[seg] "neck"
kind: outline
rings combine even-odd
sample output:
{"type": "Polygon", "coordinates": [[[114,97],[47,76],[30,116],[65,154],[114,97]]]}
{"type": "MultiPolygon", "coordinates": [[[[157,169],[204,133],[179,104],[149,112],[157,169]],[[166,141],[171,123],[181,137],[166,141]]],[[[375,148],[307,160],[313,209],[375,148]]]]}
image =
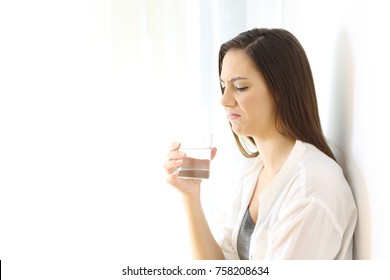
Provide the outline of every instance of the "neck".
{"type": "Polygon", "coordinates": [[[287,159],[289,155],[295,144],[295,139],[279,134],[271,138],[265,139],[258,138],[254,138],[257,148],[264,164],[264,171],[270,174],[276,174],[280,170],[287,159]]]}

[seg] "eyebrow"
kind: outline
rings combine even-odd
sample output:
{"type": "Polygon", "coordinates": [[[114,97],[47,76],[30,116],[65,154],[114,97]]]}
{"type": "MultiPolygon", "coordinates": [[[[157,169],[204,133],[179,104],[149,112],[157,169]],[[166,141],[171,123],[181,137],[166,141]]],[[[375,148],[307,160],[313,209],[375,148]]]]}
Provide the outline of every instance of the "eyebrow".
{"type": "MultiPolygon", "coordinates": [[[[227,81],[232,83],[238,80],[246,80],[249,78],[241,77],[233,77],[235,78],[231,78],[231,79],[227,81]]],[[[220,78],[220,82],[223,83],[225,82],[220,78]]]]}

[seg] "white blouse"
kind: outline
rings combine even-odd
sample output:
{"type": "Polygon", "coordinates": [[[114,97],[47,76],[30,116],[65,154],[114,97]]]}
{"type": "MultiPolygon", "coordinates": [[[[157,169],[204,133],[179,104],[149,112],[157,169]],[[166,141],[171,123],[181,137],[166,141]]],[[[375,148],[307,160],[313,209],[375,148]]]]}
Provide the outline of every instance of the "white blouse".
{"type": "MultiPolygon", "coordinates": [[[[351,190],[338,164],[314,146],[297,140],[294,147],[282,168],[274,179],[262,192],[259,197],[258,219],[252,236],[249,251],[249,259],[352,259],[353,235],[357,220],[357,210],[351,190]]],[[[263,165],[262,160],[258,158],[247,159],[244,165],[244,170],[240,177],[231,206],[221,222],[221,235],[217,239],[226,259],[239,260],[237,249],[237,239],[242,220],[252,195],[260,171],[263,165]]]]}

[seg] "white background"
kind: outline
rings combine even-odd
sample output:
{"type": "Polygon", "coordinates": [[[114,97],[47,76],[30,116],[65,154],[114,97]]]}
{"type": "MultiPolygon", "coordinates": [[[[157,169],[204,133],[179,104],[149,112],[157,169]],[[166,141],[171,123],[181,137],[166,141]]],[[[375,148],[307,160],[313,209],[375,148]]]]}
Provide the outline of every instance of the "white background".
{"type": "Polygon", "coordinates": [[[307,0],[279,1],[123,1],[118,0],[28,1],[0,1],[0,257],[5,278],[20,279],[29,275],[33,279],[108,279],[131,262],[180,261],[190,258],[185,222],[178,193],[166,184],[162,167],[168,146],[175,136],[191,128],[214,132],[218,154],[213,164],[212,179],[204,183],[203,192],[206,213],[212,223],[227,192],[231,177],[240,158],[233,142],[225,116],[219,105],[217,58],[219,45],[242,31],[254,27],[283,27],[295,34],[306,50],[314,74],[324,131],[334,143],[359,207],[360,215],[356,235],[355,257],[359,259],[389,259],[389,182],[386,175],[390,155],[388,125],[389,113],[387,109],[389,50],[387,6],[385,1],[311,1],[307,0]]]}

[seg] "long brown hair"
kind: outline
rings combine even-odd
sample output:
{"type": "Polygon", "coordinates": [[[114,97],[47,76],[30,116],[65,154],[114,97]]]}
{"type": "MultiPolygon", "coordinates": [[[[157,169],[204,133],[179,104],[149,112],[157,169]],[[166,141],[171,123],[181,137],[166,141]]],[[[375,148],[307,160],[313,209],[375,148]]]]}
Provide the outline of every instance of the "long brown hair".
{"type": "MultiPolygon", "coordinates": [[[[276,117],[280,122],[275,121],[278,131],[283,134],[313,145],[330,157],[335,160],[334,154],[328,145],[322,130],[318,110],[315,88],[309,61],[303,48],[295,36],[289,32],[283,29],[260,29],[256,28],[242,33],[229,41],[221,45],[219,53],[219,75],[221,75],[222,65],[225,54],[231,49],[242,49],[253,61],[264,77],[276,105],[276,117]]],[[[259,154],[258,152],[250,153],[245,147],[242,140],[246,138],[250,143],[254,144],[253,137],[240,137],[233,132],[238,147],[242,154],[247,157],[255,157],[259,154]]]]}

